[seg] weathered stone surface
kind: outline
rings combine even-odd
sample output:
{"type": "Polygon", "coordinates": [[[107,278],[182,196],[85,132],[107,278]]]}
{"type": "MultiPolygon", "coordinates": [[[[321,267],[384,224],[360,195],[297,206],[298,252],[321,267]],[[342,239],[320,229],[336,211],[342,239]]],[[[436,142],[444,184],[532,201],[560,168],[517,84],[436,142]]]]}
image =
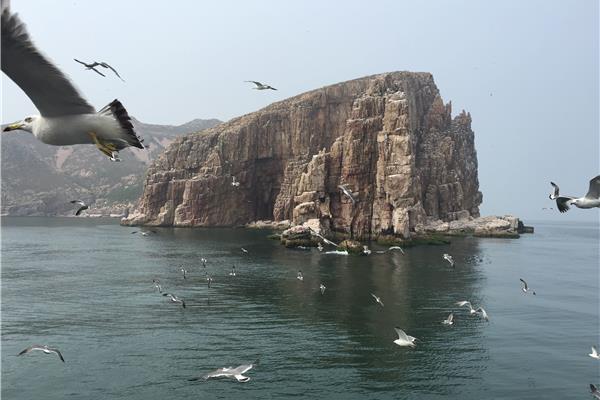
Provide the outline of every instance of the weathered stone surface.
{"type": "Polygon", "coordinates": [[[451,236],[460,235],[472,235],[480,237],[495,237],[518,238],[520,233],[524,231],[522,222],[516,217],[509,215],[503,216],[490,216],[475,218],[468,218],[446,222],[440,220],[430,221],[424,224],[418,225],[415,230],[417,234],[439,234],[451,236]]]}
{"type": "Polygon", "coordinates": [[[478,216],[482,196],[478,189],[477,162],[470,114],[463,112],[452,119],[451,104],[444,104],[430,73],[393,72],[362,78],[322,88],[276,103],[203,132],[176,139],[149,169],[143,194],[135,210],[123,223],[128,224],[191,226],[236,226],[258,220],[291,220],[295,226],[314,219],[334,232],[356,239],[368,239],[384,235],[410,236],[429,219],[452,221],[478,216]],[[355,204],[337,188],[345,184],[357,200],[355,204]],[[238,188],[231,185],[232,175],[241,183],[238,188]]]}

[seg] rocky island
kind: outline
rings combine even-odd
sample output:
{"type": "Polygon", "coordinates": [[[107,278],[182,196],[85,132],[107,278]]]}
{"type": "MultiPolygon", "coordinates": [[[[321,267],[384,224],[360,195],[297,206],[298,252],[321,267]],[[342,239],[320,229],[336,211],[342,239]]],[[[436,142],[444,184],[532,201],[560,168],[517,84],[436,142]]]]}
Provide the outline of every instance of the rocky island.
{"type": "Polygon", "coordinates": [[[405,240],[434,233],[441,234],[474,233],[505,236],[518,235],[519,220],[513,217],[479,219],[479,206],[483,200],[479,188],[476,152],[470,114],[464,111],[453,117],[451,103],[444,103],[430,73],[392,72],[357,79],[317,89],[270,105],[256,112],[239,117],[202,132],[176,138],[149,167],[142,195],[135,211],[121,221],[126,225],[174,226],[183,227],[238,226],[264,221],[263,226],[295,227],[295,233],[310,233],[309,227],[326,236],[347,237],[358,240],[393,238],[405,240]],[[340,185],[351,191],[352,198],[343,194],[340,185]]]}

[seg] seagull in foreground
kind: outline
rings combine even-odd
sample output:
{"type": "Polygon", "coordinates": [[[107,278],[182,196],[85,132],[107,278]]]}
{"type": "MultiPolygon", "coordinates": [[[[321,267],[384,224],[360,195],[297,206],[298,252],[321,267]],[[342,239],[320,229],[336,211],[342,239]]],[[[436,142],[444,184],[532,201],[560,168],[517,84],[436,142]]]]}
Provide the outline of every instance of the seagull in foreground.
{"type": "Polygon", "coordinates": [[[454,261],[452,256],[448,254],[444,253],[446,254],[443,254],[443,259],[449,262],[449,263],[451,267],[455,267],[455,261],[454,261]]]}
{"type": "Polygon", "coordinates": [[[550,198],[554,197],[556,201],[557,207],[561,213],[567,212],[570,208],[571,204],[582,209],[586,209],[600,207],[600,174],[589,181],[589,189],[585,196],[578,198],[567,196],[558,196],[558,186],[552,183],[555,188],[554,194],[550,194],[550,198]]]}
{"type": "Polygon", "coordinates": [[[529,288],[527,283],[524,279],[520,278],[519,280],[521,281],[523,285],[522,290],[525,293],[532,293],[533,295],[537,295],[536,294],[534,290],[529,288]]]}
{"type": "Polygon", "coordinates": [[[169,297],[171,302],[176,303],[180,303],[184,309],[185,307],[186,309],[186,304],[184,300],[179,298],[176,296],[170,293],[164,293],[161,295],[166,296],[168,296],[169,297]]]}
{"type": "Polygon", "coordinates": [[[400,346],[404,346],[415,347],[416,345],[414,342],[418,339],[416,338],[406,334],[403,330],[397,327],[394,328],[398,335],[398,339],[394,340],[394,343],[400,346]]]}
{"type": "Polygon", "coordinates": [[[229,272],[229,276],[236,276],[236,274],[235,265],[233,265],[230,274],[229,272]]]}
{"type": "Polygon", "coordinates": [[[82,200],[71,200],[70,203],[73,204],[79,204],[80,206],[80,208],[76,211],[75,215],[78,216],[80,215],[82,211],[86,210],[90,207],[84,203],[82,200]]]}
{"type": "Polygon", "coordinates": [[[456,303],[459,307],[469,306],[468,307],[471,315],[476,313],[476,311],[472,306],[472,304],[468,301],[460,301],[456,303]]]}
{"type": "Polygon", "coordinates": [[[599,392],[595,385],[591,384],[590,383],[590,388],[592,396],[593,396],[597,399],[600,399],[600,390],[599,392]]]}
{"type": "Polygon", "coordinates": [[[300,269],[297,274],[297,279],[301,281],[303,281],[304,278],[302,273],[300,269]]]}
{"type": "Polygon", "coordinates": [[[180,269],[181,273],[182,272],[184,280],[188,279],[187,278],[186,275],[188,271],[182,266],[180,269]]]}
{"type": "Polygon", "coordinates": [[[266,90],[268,89],[273,90],[277,90],[277,89],[269,85],[262,84],[261,82],[255,81],[244,81],[246,82],[253,83],[257,86],[252,89],[261,90],[266,90]]]}
{"type": "Polygon", "coordinates": [[[600,360],[600,355],[599,355],[595,346],[592,346],[591,348],[592,352],[588,355],[591,357],[595,359],[596,359],[600,360]]]}
{"type": "Polygon", "coordinates": [[[353,205],[356,203],[356,200],[353,195],[347,187],[346,185],[339,185],[338,187],[343,193],[345,195],[350,199],[353,205]]]}
{"type": "Polygon", "coordinates": [[[239,187],[240,186],[240,182],[235,180],[237,179],[234,177],[236,176],[232,176],[232,181],[231,185],[235,187],[239,187]]]}
{"type": "Polygon", "coordinates": [[[64,358],[59,350],[55,348],[51,348],[46,345],[33,345],[21,351],[18,355],[19,356],[29,353],[29,352],[39,350],[37,351],[42,351],[46,354],[50,354],[54,353],[58,355],[58,356],[62,362],[65,362],[64,358]]]}
{"type": "Polygon", "coordinates": [[[75,59],[73,60],[85,66],[87,71],[88,70],[92,70],[104,77],[106,76],[95,68],[96,67],[101,67],[109,69],[113,71],[116,76],[124,82],[125,82],[115,69],[107,63],[103,62],[98,62],[94,61],[93,63],[88,63],[75,59]]]}
{"type": "Polygon", "coordinates": [[[322,282],[319,287],[321,294],[323,295],[326,289],[326,287],[322,282]]]}
{"type": "Polygon", "coordinates": [[[234,378],[239,382],[248,382],[251,378],[243,375],[245,373],[257,365],[258,361],[253,362],[255,363],[241,365],[235,368],[229,367],[224,368],[220,368],[205,375],[201,377],[189,379],[189,381],[195,381],[201,379],[208,380],[208,379],[221,377],[234,378]]]}
{"type": "Polygon", "coordinates": [[[160,281],[157,279],[153,279],[153,283],[155,288],[158,289],[159,293],[162,293],[162,288],[160,284],[160,281]]]}
{"type": "Polygon", "coordinates": [[[444,320],[443,319],[442,324],[447,325],[452,325],[453,323],[453,317],[454,319],[453,313],[450,313],[448,317],[444,320]]]}
{"type": "Polygon", "coordinates": [[[115,100],[97,112],[78,92],[65,75],[49,60],[39,52],[28,35],[25,25],[16,14],[11,13],[8,7],[2,11],[1,22],[1,70],[27,94],[42,115],[30,116],[4,127],[4,131],[23,130],[32,133],[39,140],[49,145],[62,146],[80,144],[93,144],[112,161],[119,161],[118,152],[129,146],[143,149],[142,140],[135,132],[127,111],[119,101],[115,100]]]}
{"type": "Polygon", "coordinates": [[[375,294],[371,293],[371,295],[375,300],[375,301],[383,307],[384,305],[380,298],[381,297],[376,296],[375,294]]]}

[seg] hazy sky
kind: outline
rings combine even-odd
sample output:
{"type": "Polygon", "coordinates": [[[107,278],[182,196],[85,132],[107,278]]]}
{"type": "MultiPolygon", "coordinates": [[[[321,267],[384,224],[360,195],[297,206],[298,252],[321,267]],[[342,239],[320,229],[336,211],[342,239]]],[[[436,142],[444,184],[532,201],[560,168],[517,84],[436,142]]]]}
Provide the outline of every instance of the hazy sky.
{"type": "MultiPolygon", "coordinates": [[[[344,1],[145,1],[121,0],[83,1],[11,0],[12,9],[20,13],[37,45],[69,75],[90,102],[98,108],[118,97],[133,116],[148,123],[179,124],[195,118],[218,118],[223,120],[254,111],[273,102],[319,87],[372,74],[401,70],[432,72],[444,101],[452,101],[454,115],[464,108],[472,113],[479,164],[480,187],[484,195],[482,215],[512,213],[526,219],[598,220],[599,210],[573,210],[564,215],[540,210],[554,205],[548,198],[550,179],[558,183],[564,194],[585,195],[589,179],[599,173],[599,8],[597,0],[547,1],[482,1],[478,0],[344,1]],[[115,66],[127,82],[85,71],[73,59],[105,61],[115,66]],[[280,90],[259,92],[250,89],[249,79],[267,82],[280,90]]],[[[37,111],[22,91],[2,75],[2,122],[11,122],[37,111]]]]}

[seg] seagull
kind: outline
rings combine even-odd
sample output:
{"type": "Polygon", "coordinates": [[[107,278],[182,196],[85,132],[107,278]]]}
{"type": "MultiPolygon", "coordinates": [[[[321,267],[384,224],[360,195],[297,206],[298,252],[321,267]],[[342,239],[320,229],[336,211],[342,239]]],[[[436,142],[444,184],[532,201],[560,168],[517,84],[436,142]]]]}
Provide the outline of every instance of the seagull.
{"type": "Polygon", "coordinates": [[[590,385],[591,393],[596,399],[600,399],[600,390],[599,392],[595,385],[591,384],[590,385]]]}
{"type": "Polygon", "coordinates": [[[168,296],[169,297],[171,302],[176,303],[180,303],[184,309],[185,307],[186,309],[186,304],[184,300],[179,298],[176,296],[170,293],[164,293],[161,295],[166,296],[168,296]]]}
{"type": "Polygon", "coordinates": [[[105,77],[105,75],[99,71],[94,68],[98,66],[112,70],[116,76],[124,82],[122,78],[114,68],[107,63],[103,62],[98,62],[94,61],[93,63],[88,63],[75,59],[73,60],[85,66],[87,71],[88,70],[92,70],[104,77],[105,77]]]}
{"type": "Polygon", "coordinates": [[[531,292],[533,295],[537,295],[536,294],[534,290],[529,288],[527,283],[524,279],[520,278],[519,280],[521,281],[523,285],[522,290],[525,293],[531,292]]]}
{"type": "Polygon", "coordinates": [[[245,373],[251,369],[259,363],[256,361],[252,364],[247,364],[241,365],[235,368],[229,367],[224,368],[220,368],[205,375],[201,377],[189,379],[189,381],[195,381],[201,379],[207,380],[213,378],[221,377],[234,378],[239,382],[248,382],[251,378],[243,375],[245,373]]]}
{"type": "Polygon", "coordinates": [[[230,271],[229,276],[236,276],[235,264],[234,266],[233,264],[231,272],[230,271]]]}
{"type": "Polygon", "coordinates": [[[443,254],[443,259],[444,259],[449,262],[450,266],[455,267],[455,261],[454,261],[452,256],[448,254],[444,253],[446,254],[443,254]]]}
{"type": "Polygon", "coordinates": [[[450,313],[448,317],[444,320],[443,319],[442,324],[447,325],[452,325],[453,323],[453,313],[450,313]]]}
{"type": "Polygon", "coordinates": [[[160,281],[157,279],[153,279],[154,286],[157,290],[158,288],[159,293],[162,293],[162,288],[160,284],[160,281]]]}
{"type": "Polygon", "coordinates": [[[408,335],[401,329],[397,327],[394,328],[398,335],[398,339],[394,340],[394,343],[400,346],[406,346],[413,347],[417,345],[414,343],[417,339],[414,337],[408,335]]]}
{"type": "Polygon", "coordinates": [[[356,203],[356,200],[353,195],[346,186],[347,185],[339,185],[338,187],[343,193],[345,195],[350,199],[353,205],[356,203]]]}
{"type": "Polygon", "coordinates": [[[321,252],[322,252],[324,248],[323,247],[321,243],[319,242],[317,246],[317,249],[321,252]]]}
{"type": "Polygon", "coordinates": [[[303,281],[304,278],[303,277],[302,271],[300,269],[297,274],[297,278],[299,281],[303,281]]]}
{"type": "Polygon", "coordinates": [[[201,262],[204,268],[206,268],[206,266],[207,260],[205,258],[201,258],[201,262]]]}
{"type": "Polygon", "coordinates": [[[58,355],[58,356],[62,362],[65,362],[64,358],[59,350],[55,348],[51,348],[46,345],[33,345],[21,351],[18,355],[19,356],[29,353],[29,352],[37,350],[42,351],[46,354],[50,354],[54,353],[58,355]]]}
{"type": "Polygon", "coordinates": [[[381,297],[376,296],[375,294],[371,293],[371,295],[375,300],[378,303],[383,307],[384,305],[380,298],[381,297]]]}
{"type": "Polygon", "coordinates": [[[70,203],[73,204],[79,204],[80,206],[80,208],[76,211],[75,215],[78,216],[80,215],[82,211],[86,210],[90,207],[81,200],[71,200],[70,203]]]}
{"type": "Polygon", "coordinates": [[[472,304],[468,301],[460,301],[456,303],[456,304],[461,307],[466,306],[470,307],[469,308],[470,314],[475,314],[476,312],[476,311],[472,306],[472,304]]]}
{"type": "Polygon", "coordinates": [[[366,255],[370,255],[372,252],[368,247],[367,245],[363,245],[363,249],[362,253],[366,255]]]}
{"type": "Polygon", "coordinates": [[[269,85],[266,85],[256,81],[244,81],[247,82],[253,83],[257,86],[252,89],[261,90],[265,90],[269,89],[273,90],[277,90],[277,89],[269,85]]]}
{"type": "MultiPolygon", "coordinates": [[[[589,181],[589,189],[585,196],[578,198],[567,196],[558,196],[558,186],[555,185],[555,198],[557,206],[560,212],[563,213],[568,211],[572,205],[582,209],[586,209],[600,207],[600,174],[589,181]]],[[[549,196],[552,198],[554,194],[549,196]]]]}
{"type": "Polygon", "coordinates": [[[311,228],[309,228],[310,231],[312,235],[316,236],[322,240],[323,240],[324,243],[337,247],[339,247],[339,245],[338,245],[322,236],[322,235],[315,231],[311,228]]]}
{"type": "Polygon", "coordinates": [[[383,254],[391,251],[398,250],[403,254],[405,254],[403,250],[400,246],[392,246],[385,250],[377,251],[378,254],[383,254]]]}
{"type": "Polygon", "coordinates": [[[488,315],[485,310],[481,307],[479,307],[476,311],[475,309],[475,313],[479,315],[487,321],[489,321],[489,319],[488,315]]]}
{"type": "Polygon", "coordinates": [[[247,254],[248,253],[248,249],[247,251],[246,249],[242,247],[241,250],[243,253],[247,254]]]}
{"type": "Polygon", "coordinates": [[[207,287],[210,288],[213,280],[211,276],[207,275],[206,279],[207,281],[207,287]]]}
{"type": "Polygon", "coordinates": [[[319,287],[320,290],[322,295],[323,295],[326,289],[326,287],[322,282],[319,287]]]}
{"type": "Polygon", "coordinates": [[[591,348],[592,352],[588,355],[591,357],[595,359],[596,359],[600,360],[600,355],[599,355],[595,346],[592,346],[591,348]]]}
{"type": "Polygon", "coordinates": [[[182,272],[184,280],[188,279],[187,278],[186,275],[188,271],[182,266],[180,269],[181,273],[182,272]]]}
{"type": "Polygon", "coordinates": [[[128,113],[121,103],[116,99],[98,112],[82,97],[64,74],[44,56],[37,49],[28,35],[25,24],[6,7],[2,12],[1,21],[1,51],[2,55],[1,70],[22,89],[36,106],[41,115],[29,116],[20,121],[12,123],[5,127],[3,131],[22,130],[33,133],[36,139],[50,145],[60,146],[80,144],[95,144],[98,149],[112,161],[119,161],[118,152],[128,146],[144,149],[141,138],[135,133],[128,113]]]}
{"type": "Polygon", "coordinates": [[[240,182],[235,180],[237,179],[234,177],[236,176],[232,176],[232,181],[231,185],[235,187],[239,187],[240,186],[240,182]]]}

